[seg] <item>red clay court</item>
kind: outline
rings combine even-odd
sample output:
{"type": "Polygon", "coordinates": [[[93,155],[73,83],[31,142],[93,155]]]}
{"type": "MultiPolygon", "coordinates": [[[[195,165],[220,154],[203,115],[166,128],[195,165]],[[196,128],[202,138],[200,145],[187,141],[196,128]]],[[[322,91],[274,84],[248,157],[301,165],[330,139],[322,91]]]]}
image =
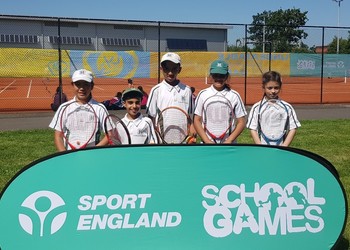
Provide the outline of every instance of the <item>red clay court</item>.
{"type": "MultiPolygon", "coordinates": [[[[50,110],[50,105],[59,82],[58,78],[0,78],[0,112],[6,112],[42,110],[50,110]]],[[[292,104],[321,104],[350,103],[350,78],[347,82],[345,78],[324,78],[322,84],[320,78],[292,77],[283,77],[283,82],[281,98],[292,104]]],[[[239,92],[245,105],[251,105],[260,100],[262,95],[260,78],[247,78],[246,85],[244,77],[231,77],[231,88],[239,92]]],[[[96,78],[93,93],[94,98],[99,101],[107,100],[113,97],[118,91],[122,91],[128,87],[127,79],[107,78],[96,78]]],[[[189,86],[195,87],[197,95],[200,90],[209,87],[205,78],[178,78],[189,86]]],[[[133,78],[134,87],[142,86],[148,94],[151,88],[158,83],[158,79],[149,79],[133,78]]],[[[69,77],[62,80],[63,91],[67,94],[68,98],[72,98],[73,95],[69,77]]]]}

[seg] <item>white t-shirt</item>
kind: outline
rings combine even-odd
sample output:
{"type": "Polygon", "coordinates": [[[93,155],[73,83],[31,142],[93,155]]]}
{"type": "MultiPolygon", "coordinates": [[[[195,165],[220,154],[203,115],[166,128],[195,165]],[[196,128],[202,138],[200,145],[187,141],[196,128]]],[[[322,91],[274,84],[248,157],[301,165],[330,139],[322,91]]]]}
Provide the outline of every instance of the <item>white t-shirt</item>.
{"type": "MultiPolygon", "coordinates": [[[[246,126],[248,129],[258,131],[258,119],[259,113],[266,112],[266,110],[262,110],[262,108],[265,109],[269,109],[273,107],[274,106],[266,105],[261,106],[261,104],[267,101],[266,97],[263,100],[258,102],[253,105],[251,109],[248,117],[248,121],[246,126]]],[[[299,122],[294,109],[290,104],[280,99],[279,100],[286,108],[288,112],[289,118],[289,122],[288,131],[294,129],[295,129],[301,126],[300,122],[299,122]]],[[[261,135],[260,134],[260,139],[262,143],[263,144],[267,144],[267,143],[261,135]]],[[[272,142],[269,144],[273,145],[277,145],[277,143],[272,142]]]]}
{"type": "Polygon", "coordinates": [[[158,142],[156,134],[154,128],[153,124],[150,118],[146,117],[144,117],[141,113],[140,116],[134,120],[130,119],[129,119],[126,114],[122,120],[123,122],[127,127],[130,134],[131,140],[131,144],[151,144],[156,143],[158,142]]]}
{"type": "MultiPolygon", "coordinates": [[[[216,90],[213,86],[209,86],[211,87],[204,89],[199,92],[196,98],[194,114],[198,116],[202,117],[203,111],[203,105],[206,100],[210,97],[217,95],[221,95],[225,97],[231,104],[233,109],[235,119],[236,118],[240,118],[246,116],[247,114],[244,104],[239,94],[239,93],[234,90],[225,88],[221,91],[216,90]]],[[[231,132],[235,129],[236,125],[234,121],[231,128],[231,132]]],[[[223,140],[225,140],[229,135],[229,133],[227,133],[224,138],[223,140]]],[[[208,134],[208,138],[212,138],[209,136],[208,134]]]]}
{"type": "Polygon", "coordinates": [[[166,108],[170,106],[177,106],[185,111],[189,114],[193,114],[193,104],[192,93],[190,87],[180,82],[175,86],[170,85],[164,80],[152,88],[150,92],[147,104],[146,113],[152,117],[156,117],[159,112],[166,108]]]}
{"type": "MultiPolygon", "coordinates": [[[[98,121],[97,127],[94,135],[91,139],[89,143],[86,147],[90,147],[94,146],[98,143],[100,139],[101,131],[103,131],[103,125],[104,121],[108,114],[108,112],[104,105],[100,103],[93,99],[92,98],[89,102],[89,103],[93,108],[96,113],[98,121]]],[[[67,109],[65,113],[69,113],[72,112],[79,107],[84,105],[80,104],[76,102],[76,98],[74,97],[73,99],[67,102],[60,105],[53,118],[49,125],[49,127],[61,132],[62,132],[61,125],[60,123],[62,114],[66,106],[67,108],[67,109]],[[75,102],[73,105],[68,105],[72,103],[75,102]]],[[[81,133],[86,133],[86,131],[81,130],[78,130],[74,131],[70,131],[70,136],[80,136],[78,134],[74,135],[74,132],[81,133]]],[[[65,141],[65,145],[67,150],[71,149],[71,148],[65,141]]],[[[86,103],[85,106],[89,106],[86,103]]],[[[67,136],[67,132],[66,130],[66,135],[64,136],[67,136]]],[[[78,147],[79,149],[79,145],[77,145],[78,147]]]]}

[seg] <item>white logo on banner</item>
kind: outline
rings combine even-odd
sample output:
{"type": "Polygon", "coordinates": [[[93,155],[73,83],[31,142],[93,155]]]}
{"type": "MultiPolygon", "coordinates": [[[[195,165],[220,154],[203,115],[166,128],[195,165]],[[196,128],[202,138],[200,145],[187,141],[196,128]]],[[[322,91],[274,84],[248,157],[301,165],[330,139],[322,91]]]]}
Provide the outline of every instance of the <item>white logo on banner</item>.
{"type": "Polygon", "coordinates": [[[207,233],[214,237],[226,237],[232,234],[241,234],[244,229],[260,235],[285,235],[289,233],[298,233],[307,231],[313,233],[317,233],[323,231],[325,221],[322,217],[322,207],[326,202],[325,197],[316,197],[315,192],[315,183],[314,179],[310,178],[305,185],[298,182],[291,182],[283,187],[276,183],[267,183],[262,186],[257,182],[251,190],[244,184],[236,185],[226,185],[220,188],[213,185],[204,186],[202,190],[202,194],[205,199],[201,203],[206,210],[203,217],[204,227],[207,233]]]}
{"type": "MultiPolygon", "coordinates": [[[[44,237],[44,228],[47,228],[45,224],[50,223],[50,234],[56,233],[63,225],[65,221],[67,216],[67,212],[57,213],[59,214],[55,215],[51,221],[47,221],[48,215],[54,213],[54,210],[65,205],[64,200],[58,195],[50,191],[39,191],[32,194],[25,199],[21,205],[22,207],[30,209],[26,214],[19,214],[19,222],[22,228],[29,234],[33,235],[39,227],[40,233],[40,237],[44,237]],[[33,211],[37,216],[37,218],[33,218],[34,216],[33,211]],[[33,223],[38,220],[36,219],[40,219],[38,223],[33,223]]],[[[52,216],[49,217],[52,218],[52,216]]]]}

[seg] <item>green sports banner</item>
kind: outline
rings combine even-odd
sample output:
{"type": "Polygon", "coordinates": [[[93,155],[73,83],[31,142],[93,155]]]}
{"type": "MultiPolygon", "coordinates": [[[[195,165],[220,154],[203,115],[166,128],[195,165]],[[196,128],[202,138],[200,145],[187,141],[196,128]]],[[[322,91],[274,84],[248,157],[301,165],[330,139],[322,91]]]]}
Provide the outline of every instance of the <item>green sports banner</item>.
{"type": "Polygon", "coordinates": [[[4,250],[103,249],[183,249],[330,249],[335,245],[344,230],[347,214],[347,202],[343,187],[333,166],[325,159],[310,152],[289,148],[252,145],[138,145],[87,149],[55,154],[39,160],[25,167],[7,185],[0,195],[0,249],[4,250]]]}

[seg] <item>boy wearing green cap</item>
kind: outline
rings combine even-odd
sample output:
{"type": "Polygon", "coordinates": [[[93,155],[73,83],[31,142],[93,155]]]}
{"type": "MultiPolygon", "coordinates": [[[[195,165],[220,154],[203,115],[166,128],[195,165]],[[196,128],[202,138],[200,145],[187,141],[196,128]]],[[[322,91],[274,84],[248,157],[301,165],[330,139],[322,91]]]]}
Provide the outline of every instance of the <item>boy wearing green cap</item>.
{"type": "Polygon", "coordinates": [[[221,142],[226,143],[235,143],[238,136],[241,134],[245,127],[246,123],[246,117],[247,113],[239,93],[234,90],[230,88],[229,84],[230,76],[228,65],[225,61],[221,60],[217,60],[211,63],[210,70],[209,83],[212,83],[210,87],[202,90],[198,93],[195,104],[194,119],[194,126],[198,134],[201,138],[203,143],[217,143],[207,133],[204,129],[202,116],[204,104],[207,99],[213,96],[220,95],[224,96],[230,103],[233,108],[233,116],[235,117],[236,121],[232,123],[231,128],[227,132],[221,141],[221,142]]]}
{"type": "Polygon", "coordinates": [[[143,94],[139,89],[135,88],[129,88],[123,92],[122,98],[123,104],[127,112],[122,120],[127,127],[130,134],[131,140],[131,144],[151,144],[158,143],[157,137],[154,128],[153,123],[151,119],[142,115],[140,111],[141,109],[141,102],[143,94]]]}

